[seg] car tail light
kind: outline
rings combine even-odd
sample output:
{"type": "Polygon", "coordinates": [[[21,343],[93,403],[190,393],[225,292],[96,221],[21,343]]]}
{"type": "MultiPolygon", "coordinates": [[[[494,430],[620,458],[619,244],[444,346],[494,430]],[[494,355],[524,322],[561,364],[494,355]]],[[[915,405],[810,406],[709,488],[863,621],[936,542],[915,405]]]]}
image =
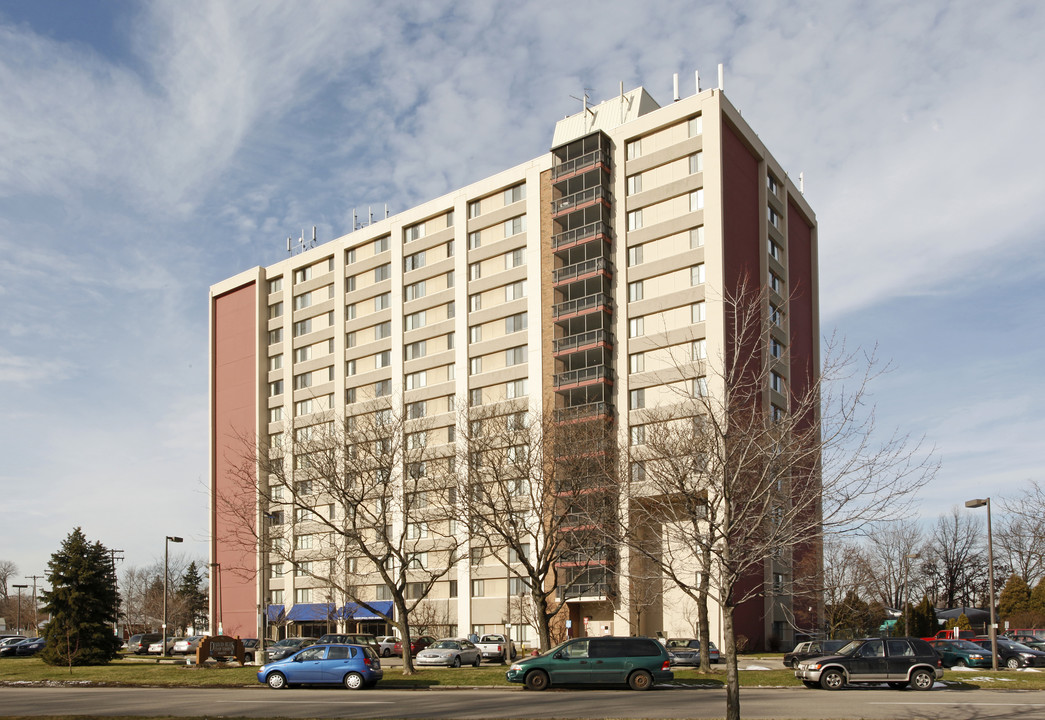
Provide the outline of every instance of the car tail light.
{"type": "Polygon", "coordinates": [[[670,660],[665,660],[662,664],[661,670],[666,671],[670,669],[670,660]]]}
{"type": "Polygon", "coordinates": [[[502,651],[502,646],[500,645],[497,646],[497,651],[500,652],[502,651]]]}
{"type": "Polygon", "coordinates": [[[366,656],[364,658],[364,665],[368,667],[370,667],[372,664],[370,657],[366,656]]]}

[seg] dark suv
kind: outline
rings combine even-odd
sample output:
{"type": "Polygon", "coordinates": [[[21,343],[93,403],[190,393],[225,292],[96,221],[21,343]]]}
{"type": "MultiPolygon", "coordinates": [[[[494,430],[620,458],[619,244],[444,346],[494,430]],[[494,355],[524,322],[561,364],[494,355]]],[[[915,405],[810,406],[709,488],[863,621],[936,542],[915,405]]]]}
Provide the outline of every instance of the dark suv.
{"type": "Polygon", "coordinates": [[[872,638],[853,640],[839,650],[837,654],[800,661],[794,675],[808,687],[838,690],[848,684],[865,683],[886,683],[895,690],[910,686],[918,690],[931,690],[936,680],[941,678],[943,674],[941,659],[927,642],[919,638],[901,637],[897,638],[872,638]]]}
{"type": "Polygon", "coordinates": [[[588,684],[625,684],[633,690],[648,690],[660,682],[670,682],[674,676],[670,669],[670,661],[667,650],[657,641],[651,638],[603,636],[570,640],[539,656],[525,659],[512,664],[506,674],[508,682],[524,683],[529,690],[543,690],[551,685],[588,684]]]}
{"type": "Polygon", "coordinates": [[[149,646],[153,643],[159,642],[162,637],[160,633],[147,633],[134,635],[130,637],[127,643],[128,652],[132,654],[148,654],[149,646]]]}

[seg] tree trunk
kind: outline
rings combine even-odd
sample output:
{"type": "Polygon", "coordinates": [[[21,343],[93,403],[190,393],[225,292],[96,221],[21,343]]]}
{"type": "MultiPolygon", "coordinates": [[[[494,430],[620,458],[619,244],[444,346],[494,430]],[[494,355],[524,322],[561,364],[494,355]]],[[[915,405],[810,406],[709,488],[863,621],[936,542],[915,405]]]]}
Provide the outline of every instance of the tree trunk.
{"type": "Polygon", "coordinates": [[[726,686],[726,720],[740,720],[740,700],[737,651],[735,637],[732,599],[728,599],[722,606],[723,624],[723,637],[726,660],[727,679],[726,686]]]}
{"type": "Polygon", "coordinates": [[[539,619],[538,636],[539,634],[540,651],[545,652],[551,648],[550,631],[550,619],[551,617],[547,611],[548,607],[547,598],[542,591],[533,591],[531,596],[536,608],[535,616],[539,619]]]}
{"type": "Polygon", "coordinates": [[[706,548],[701,551],[702,572],[698,588],[698,599],[697,603],[698,615],[698,633],[700,641],[700,672],[705,673],[710,672],[710,630],[708,601],[711,560],[710,550],[706,548]]]}

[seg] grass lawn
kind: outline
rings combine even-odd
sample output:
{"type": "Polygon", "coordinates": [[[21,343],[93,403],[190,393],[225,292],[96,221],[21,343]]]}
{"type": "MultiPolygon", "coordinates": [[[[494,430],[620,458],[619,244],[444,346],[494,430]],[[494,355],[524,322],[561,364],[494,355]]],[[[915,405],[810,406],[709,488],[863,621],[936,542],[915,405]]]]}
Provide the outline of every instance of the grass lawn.
{"type": "MultiPolygon", "coordinates": [[[[91,683],[116,685],[170,687],[208,687],[261,686],[256,679],[257,667],[244,667],[216,665],[199,668],[184,665],[118,660],[104,666],[67,668],[46,666],[39,658],[0,658],[0,684],[24,682],[91,683]]],[[[421,688],[441,686],[510,687],[521,689],[521,685],[507,683],[503,675],[508,666],[495,665],[476,668],[467,667],[458,669],[434,668],[419,670],[412,676],[403,676],[399,668],[386,668],[380,688],[421,688]]],[[[955,671],[947,670],[943,680],[949,687],[1045,690],[1045,672],[1009,671],[955,671]]],[[[741,687],[801,687],[791,670],[740,670],[741,687]]],[[[710,673],[702,674],[693,669],[675,669],[675,683],[711,687],[724,686],[726,677],[724,665],[718,665],[710,673]]]]}

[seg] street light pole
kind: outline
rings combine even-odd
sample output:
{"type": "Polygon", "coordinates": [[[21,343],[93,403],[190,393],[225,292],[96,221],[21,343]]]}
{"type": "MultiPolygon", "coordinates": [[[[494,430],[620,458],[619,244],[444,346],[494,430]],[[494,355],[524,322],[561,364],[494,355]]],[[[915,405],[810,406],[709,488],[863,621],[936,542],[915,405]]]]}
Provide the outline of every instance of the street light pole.
{"type": "Polygon", "coordinates": [[[988,571],[990,624],[989,635],[991,641],[992,659],[992,669],[996,671],[998,667],[998,661],[997,636],[994,595],[993,551],[990,497],[970,500],[965,503],[966,508],[976,508],[986,506],[987,510],[988,542],[988,571]]]}
{"type": "Polygon", "coordinates": [[[167,647],[166,643],[167,637],[167,615],[168,577],[169,543],[183,543],[183,538],[175,536],[165,536],[165,543],[164,574],[163,619],[161,638],[161,657],[166,657],[167,653],[167,647]]]}
{"type": "Polygon", "coordinates": [[[910,553],[905,555],[904,574],[903,589],[904,587],[904,605],[903,609],[904,627],[905,635],[911,635],[908,623],[909,590],[908,583],[908,576],[910,560],[916,559],[920,558],[920,553],[910,553]]]}
{"type": "Polygon", "coordinates": [[[18,590],[17,597],[16,622],[18,632],[21,632],[20,609],[21,611],[21,590],[29,587],[27,584],[13,584],[12,586],[18,590]]]}

